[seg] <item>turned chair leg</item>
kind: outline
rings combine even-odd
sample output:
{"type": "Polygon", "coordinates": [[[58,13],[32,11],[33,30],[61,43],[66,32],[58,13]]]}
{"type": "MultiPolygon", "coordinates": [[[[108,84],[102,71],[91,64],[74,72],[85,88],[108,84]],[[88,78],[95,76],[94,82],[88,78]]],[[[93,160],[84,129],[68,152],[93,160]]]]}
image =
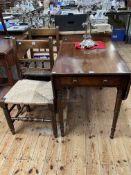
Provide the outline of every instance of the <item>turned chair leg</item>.
{"type": "Polygon", "coordinates": [[[5,116],[6,119],[11,132],[12,132],[13,136],[15,134],[15,130],[12,119],[11,120],[11,116],[7,106],[9,106],[3,102],[2,106],[1,106],[3,109],[5,116]]]}

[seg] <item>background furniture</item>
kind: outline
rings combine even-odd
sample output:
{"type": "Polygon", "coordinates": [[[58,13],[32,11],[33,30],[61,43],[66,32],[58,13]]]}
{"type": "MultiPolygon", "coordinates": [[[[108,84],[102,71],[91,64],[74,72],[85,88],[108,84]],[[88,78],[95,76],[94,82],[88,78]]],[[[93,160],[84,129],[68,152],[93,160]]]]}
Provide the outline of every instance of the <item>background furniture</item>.
{"type": "Polygon", "coordinates": [[[59,30],[62,31],[81,31],[85,30],[83,26],[83,23],[85,23],[87,19],[87,14],[78,14],[72,15],[74,14],[71,14],[67,15],[55,15],[55,26],[59,26],[59,30]]]}
{"type": "Polygon", "coordinates": [[[8,32],[5,24],[4,21],[2,11],[3,13],[3,9],[7,4],[9,7],[10,3],[8,0],[8,2],[2,1],[0,1],[0,18],[3,28],[4,31],[3,31],[5,35],[8,35],[8,32]]]}
{"type": "Polygon", "coordinates": [[[51,121],[52,123],[52,127],[54,135],[54,137],[57,137],[57,129],[56,118],[55,114],[54,109],[53,97],[52,86],[51,82],[38,81],[30,80],[19,80],[10,90],[4,97],[3,100],[0,101],[0,105],[3,109],[8,125],[13,135],[14,134],[15,134],[14,122],[15,120],[20,121],[18,120],[24,121],[28,121],[33,122],[31,121],[42,122],[47,121],[47,122],[51,121]],[[35,105],[33,106],[39,105],[43,106],[47,105],[49,108],[51,112],[51,120],[45,120],[44,118],[40,118],[32,117],[30,114],[26,116],[24,114],[24,110],[26,107],[27,112],[30,112],[30,106],[28,105],[35,105]],[[13,107],[17,106],[18,111],[14,117],[11,116],[11,111],[15,108],[13,107]],[[9,103],[11,107],[9,109],[9,103]]]}
{"type": "Polygon", "coordinates": [[[131,7],[131,0],[128,0],[128,7],[131,7]]]}
{"type": "Polygon", "coordinates": [[[126,27],[126,42],[130,41],[129,40],[129,32],[130,26],[131,14],[131,10],[122,10],[124,11],[120,11],[108,12],[105,14],[108,16],[127,16],[128,19],[126,27]]]}
{"type": "Polygon", "coordinates": [[[12,7],[14,4],[14,2],[17,0],[0,0],[0,18],[3,28],[3,33],[8,36],[9,35],[7,30],[6,25],[3,18],[3,11],[4,9],[12,7]]]}
{"type": "MultiPolygon", "coordinates": [[[[63,110],[63,103],[62,90],[66,88],[70,88],[78,86],[79,87],[112,87],[117,88],[117,94],[113,120],[112,126],[111,133],[110,137],[113,139],[119,112],[122,101],[127,98],[130,86],[131,75],[129,70],[126,64],[120,56],[116,50],[114,46],[108,39],[104,40],[106,47],[105,49],[93,50],[84,50],[74,49],[74,42],[63,42],[60,49],[59,55],[56,61],[52,71],[52,76],[54,92],[56,109],[59,113],[60,127],[61,131],[61,135],[64,136],[63,110]]],[[[100,41],[104,38],[99,38],[100,41]]]]}
{"type": "Polygon", "coordinates": [[[1,39],[0,42],[0,66],[4,67],[5,69],[6,75],[7,73],[8,83],[6,84],[11,85],[13,85],[14,81],[13,73],[12,70],[12,66],[16,66],[16,67],[18,71],[18,67],[16,63],[16,60],[14,52],[14,48],[12,40],[7,40],[1,39]]]}
{"type": "Polygon", "coordinates": [[[20,67],[21,72],[21,76],[25,78],[38,79],[44,79],[44,77],[48,79],[50,79],[50,73],[54,64],[53,51],[53,42],[51,37],[47,40],[17,40],[16,43],[17,60],[20,67]]]}

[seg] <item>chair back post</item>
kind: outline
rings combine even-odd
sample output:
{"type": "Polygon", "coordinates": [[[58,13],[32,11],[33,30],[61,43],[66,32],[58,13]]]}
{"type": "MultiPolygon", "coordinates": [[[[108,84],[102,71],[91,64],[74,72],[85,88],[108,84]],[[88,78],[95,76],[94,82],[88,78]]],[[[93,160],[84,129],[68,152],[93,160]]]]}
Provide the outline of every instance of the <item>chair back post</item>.
{"type": "Polygon", "coordinates": [[[32,39],[32,33],[31,35],[32,31],[31,33],[31,28],[29,28],[28,31],[28,39],[32,39]]]}
{"type": "Polygon", "coordinates": [[[17,71],[18,79],[21,79],[22,78],[22,74],[19,66],[17,52],[17,46],[16,39],[12,39],[13,45],[14,54],[16,66],[17,71]]]}
{"type": "Polygon", "coordinates": [[[16,62],[18,73],[19,79],[22,79],[23,78],[22,73],[19,62],[18,51],[18,43],[16,39],[14,43],[15,51],[16,62]]]}
{"type": "Polygon", "coordinates": [[[60,42],[59,38],[60,40],[59,35],[59,26],[56,26],[56,39],[57,49],[57,53],[58,53],[60,45],[60,42]]]}
{"type": "Polygon", "coordinates": [[[54,63],[53,49],[53,38],[51,37],[49,37],[49,46],[50,60],[50,66],[51,70],[52,70],[54,63]]]}

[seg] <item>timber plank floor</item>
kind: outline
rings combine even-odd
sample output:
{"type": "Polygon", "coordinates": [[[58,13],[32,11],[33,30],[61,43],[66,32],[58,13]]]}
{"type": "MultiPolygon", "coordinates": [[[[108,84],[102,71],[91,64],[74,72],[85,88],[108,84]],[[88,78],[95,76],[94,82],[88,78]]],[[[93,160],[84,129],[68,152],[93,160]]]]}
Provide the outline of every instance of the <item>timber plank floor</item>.
{"type": "MultiPolygon", "coordinates": [[[[9,130],[6,123],[2,110],[0,108],[0,175],[24,175],[28,174],[51,175],[131,175],[131,92],[130,92],[127,100],[123,102],[120,113],[114,139],[112,140],[109,138],[111,126],[116,93],[115,88],[103,88],[102,90],[95,88],[77,88],[70,90],[70,99],[68,103],[67,110],[65,110],[66,132],[66,136],[63,138],[60,137],[56,139],[53,138],[51,127],[51,124],[43,123],[33,123],[15,122],[16,135],[12,135],[9,130]]],[[[131,45],[121,43],[117,43],[116,46],[119,52],[123,57],[131,69],[131,62],[130,58],[131,52],[131,45]]],[[[43,115],[43,109],[39,107],[39,112],[34,107],[32,113],[39,116],[43,115]]],[[[45,113],[48,114],[47,109],[45,113]]]]}

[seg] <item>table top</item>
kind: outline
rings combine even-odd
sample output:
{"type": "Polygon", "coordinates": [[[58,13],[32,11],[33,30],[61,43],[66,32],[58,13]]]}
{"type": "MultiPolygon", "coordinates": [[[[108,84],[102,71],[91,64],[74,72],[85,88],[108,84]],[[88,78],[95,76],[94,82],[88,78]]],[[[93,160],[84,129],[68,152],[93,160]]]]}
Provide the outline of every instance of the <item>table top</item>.
{"type": "Polygon", "coordinates": [[[107,40],[104,41],[106,48],[104,49],[85,50],[75,49],[74,47],[74,43],[72,42],[63,42],[61,45],[57,60],[56,61],[53,68],[52,73],[55,74],[64,74],[68,75],[77,74],[83,75],[92,74],[130,74],[130,70],[129,69],[124,61],[117,51],[115,47],[111,41],[107,40]]]}

